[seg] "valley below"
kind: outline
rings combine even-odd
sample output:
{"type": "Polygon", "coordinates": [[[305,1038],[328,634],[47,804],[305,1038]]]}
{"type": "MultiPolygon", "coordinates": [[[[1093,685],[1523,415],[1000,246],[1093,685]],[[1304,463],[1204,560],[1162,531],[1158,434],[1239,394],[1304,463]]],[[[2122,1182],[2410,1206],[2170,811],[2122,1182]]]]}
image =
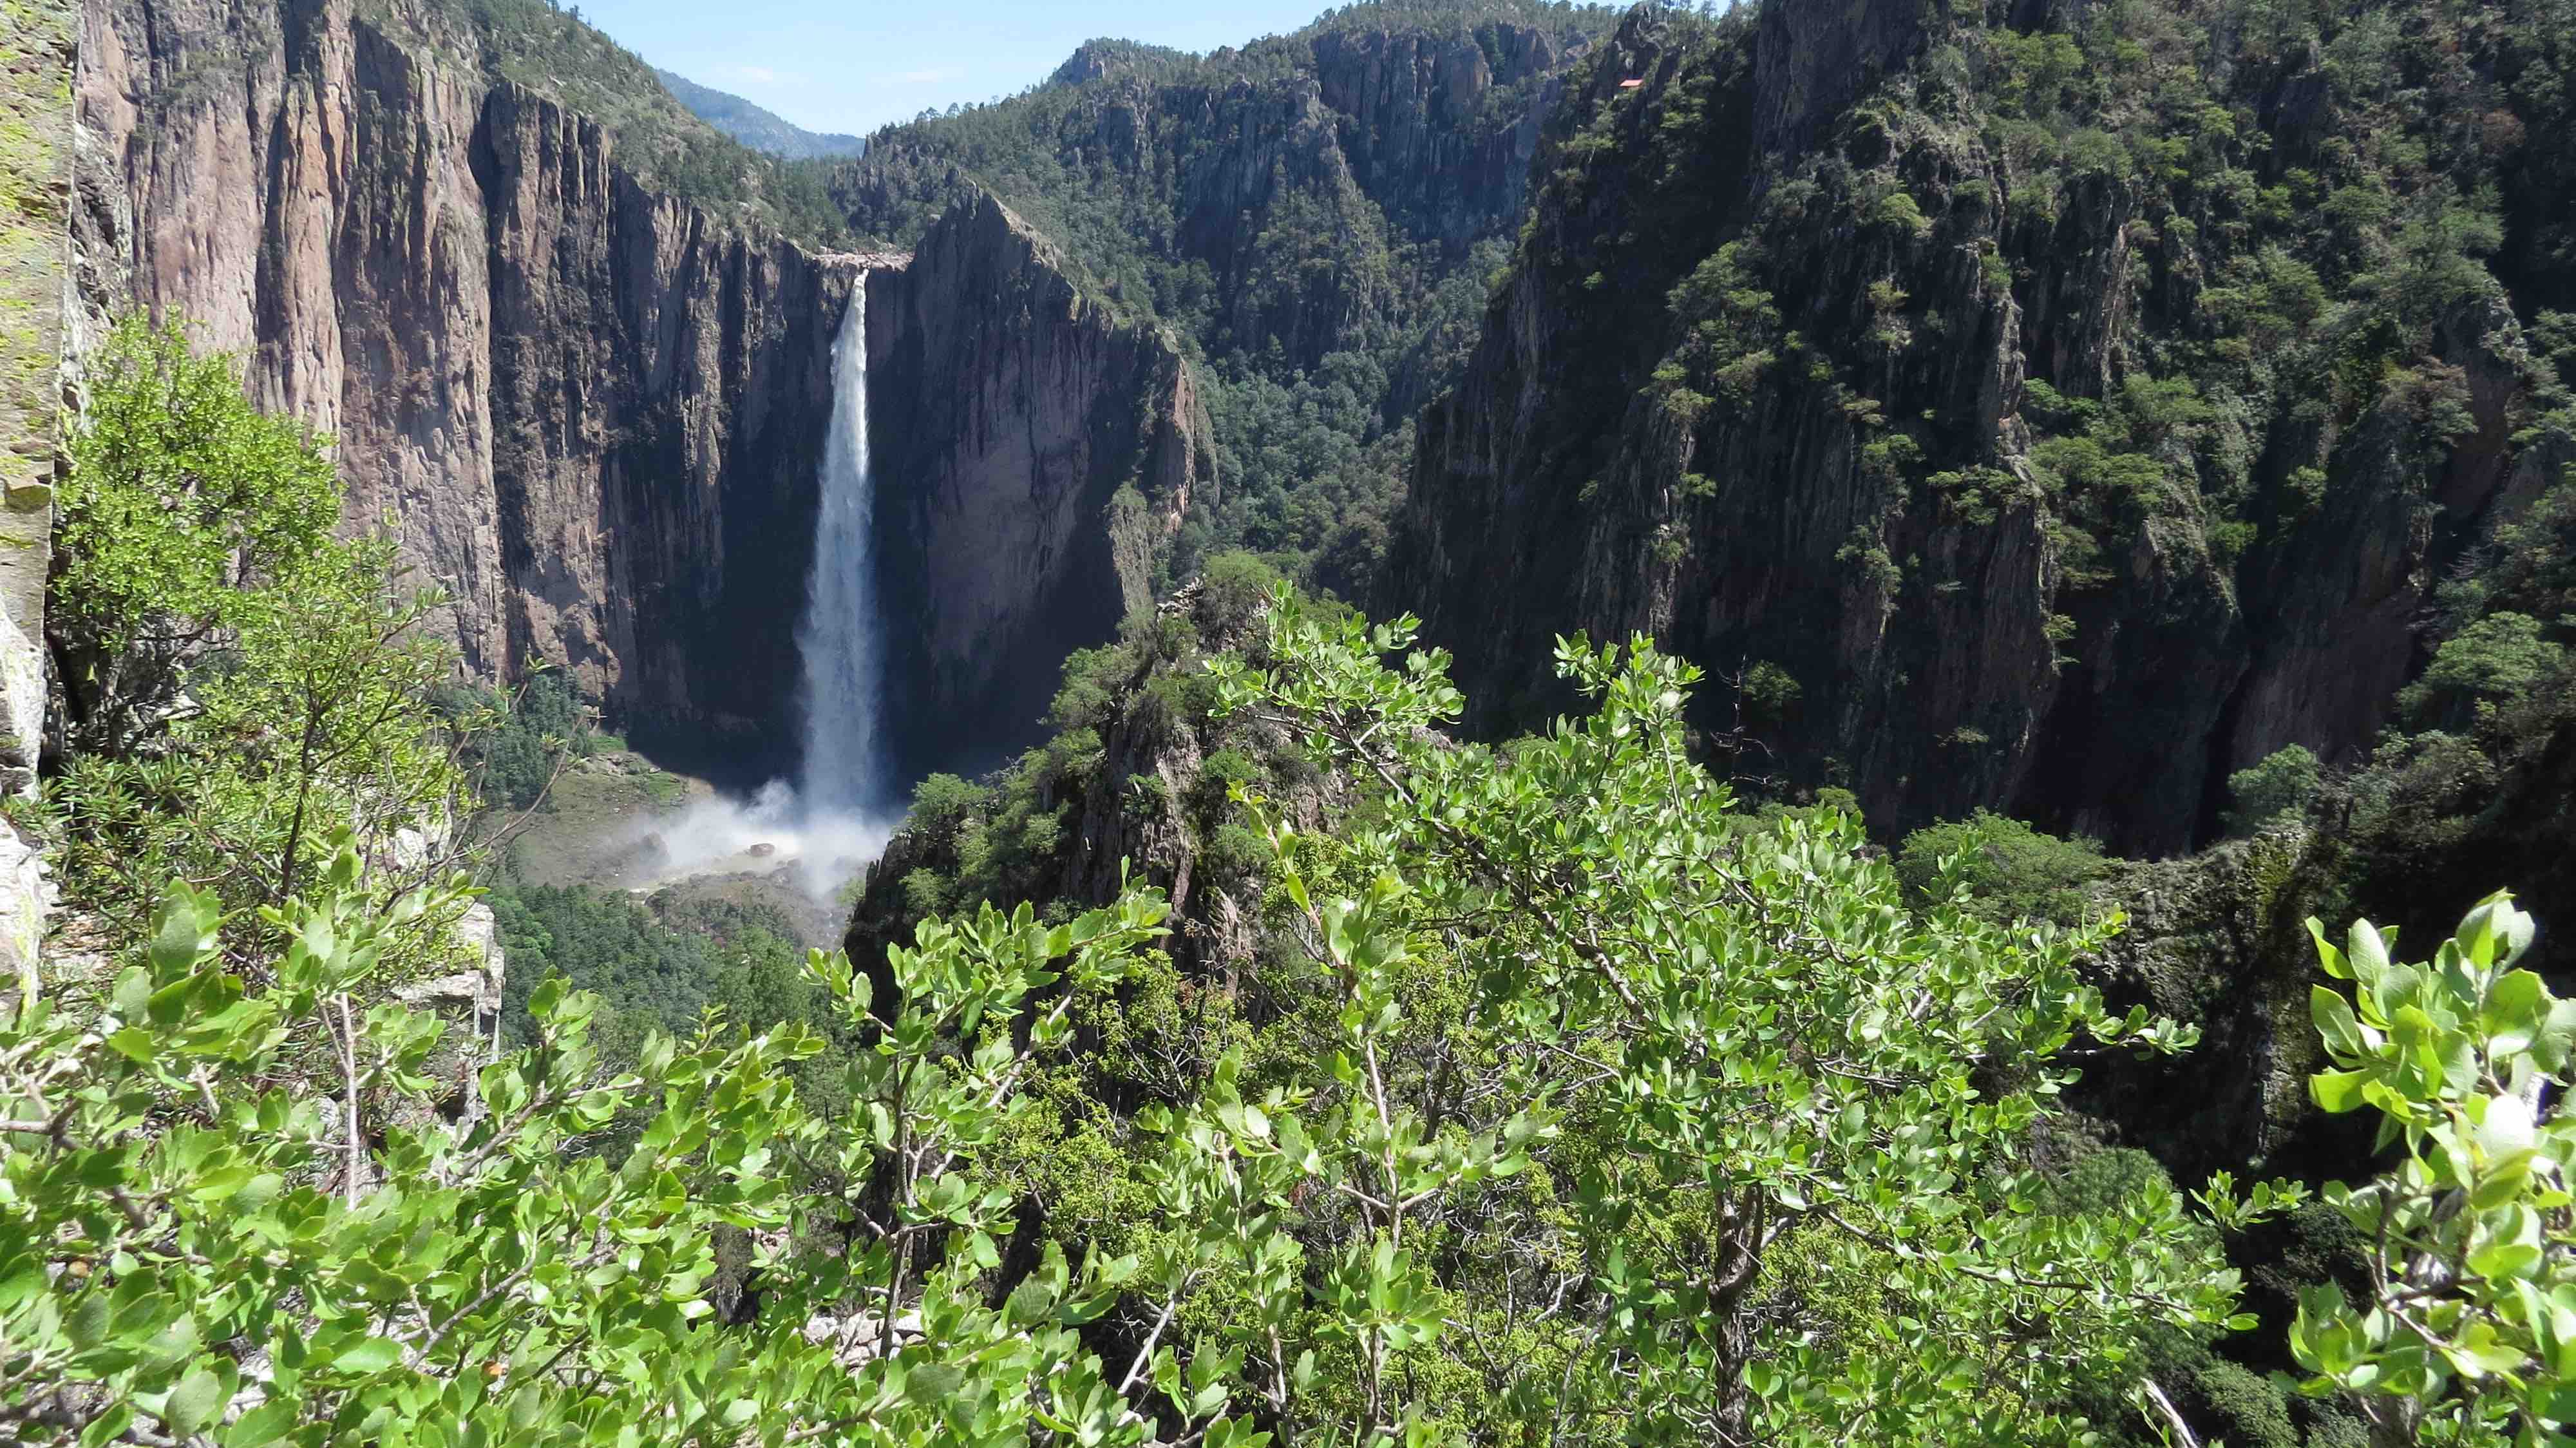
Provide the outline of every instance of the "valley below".
{"type": "Polygon", "coordinates": [[[745,804],[707,780],[661,770],[637,753],[611,752],[582,758],[554,783],[540,809],[504,823],[498,851],[511,878],[532,886],[589,888],[640,897],[715,898],[778,912],[794,923],[793,941],[800,947],[836,945],[847,918],[846,896],[881,849],[886,830],[847,829],[815,832],[796,818],[783,788],[745,804]]]}

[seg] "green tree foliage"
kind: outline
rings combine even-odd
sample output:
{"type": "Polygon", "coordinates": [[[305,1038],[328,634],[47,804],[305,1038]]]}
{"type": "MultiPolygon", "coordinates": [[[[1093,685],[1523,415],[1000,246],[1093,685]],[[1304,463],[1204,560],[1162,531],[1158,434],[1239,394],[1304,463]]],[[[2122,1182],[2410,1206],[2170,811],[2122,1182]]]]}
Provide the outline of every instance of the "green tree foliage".
{"type": "MultiPolygon", "coordinates": [[[[1158,958],[1164,906],[1150,890],[1047,925],[1028,906],[924,924],[873,975],[816,952],[792,978],[840,1046],[793,1023],[746,1039],[726,1012],[780,1009],[784,961],[757,960],[621,1052],[598,1040],[600,1002],[551,975],[528,994],[528,1044],[478,1072],[468,1110],[436,1073],[442,1026],[382,1000],[394,941],[462,898],[461,879],[398,892],[347,844],[255,922],[184,884],[168,893],[137,961],[94,1008],[30,999],[0,1046],[0,1419],[73,1435],[276,1443],[979,1441],[1407,1442],[1552,1429],[1563,1441],[2026,1442],[2082,1438],[2079,1387],[2117,1398],[2158,1333],[2197,1341],[2231,1321],[2236,1286],[2179,1193],[2153,1171],[2034,1172],[2024,1152],[2079,1040],[2151,1051],[2188,1044],[2168,1023],[2106,1014],[2071,962],[2102,930],[1998,929],[1957,908],[1957,881],[1920,910],[1837,811],[1742,815],[1684,753],[1686,667],[1647,650],[1563,652],[1599,710],[1503,757],[1430,734],[1458,705],[1433,656],[1386,666],[1407,635],[1284,601],[1254,659],[1219,666],[1217,707],[1292,730],[1368,796],[1344,834],[1298,832],[1262,805],[1248,761],[1209,764],[1263,827],[1280,921],[1303,959],[1280,962],[1278,1031],[1249,1030],[1158,958]],[[1148,1100],[1122,1122],[1084,1084],[1115,1056],[1148,1100]],[[226,937],[254,929],[285,948],[252,972],[226,937]]],[[[502,906],[515,949],[545,963],[603,902],[559,895],[502,906]]],[[[756,948],[757,921],[718,922],[756,948]]]]}
{"type": "Polygon", "coordinates": [[[1957,907],[1955,874],[1927,912],[1909,910],[1894,872],[1863,852],[1856,822],[1831,812],[1748,821],[1686,755],[1680,711],[1695,671],[1639,643],[1624,651],[1565,645],[1559,661],[1599,708],[1504,756],[1429,734],[1460,708],[1435,652],[1381,664],[1410,641],[1406,627],[1317,622],[1283,595],[1275,609],[1269,670],[1221,665],[1229,707],[1273,716],[1371,794],[1371,824],[1329,841],[1272,825],[1283,902],[1340,1001],[1330,1089],[1273,1091],[1229,1133],[1236,1151],[1351,1164],[1336,1187],[1350,1202],[1327,1300],[1371,1313],[1341,1349],[1354,1379],[1338,1410],[1362,1433],[1393,1423],[1411,1374],[1452,1322],[1528,1335],[1500,1357],[1472,1355],[1485,1401],[1582,1440],[1675,1434],[1719,1441],[2030,1442],[2079,1431],[2059,1409],[2070,1384],[2119,1359],[2153,1323],[2211,1331],[2230,1317],[2234,1286],[2172,1188],[2149,1185],[2102,1211],[2049,1212],[2046,1189],[2013,1154],[2065,1073],[2050,1060],[2080,1036],[2156,1050],[2188,1044],[2168,1023],[2110,1016],[2072,974],[2073,956],[2099,933],[1998,930],[1957,907]],[[1409,1015],[1444,974],[1466,995],[1438,1065],[1405,1048],[1409,1015]],[[1837,1272],[1874,1284],[1880,1307],[1839,1330],[1809,1289],[1837,1272]],[[1525,1326],[1558,1283],[1569,1289],[1546,1330],[1525,1326]],[[1514,1182],[1524,1156],[1547,1190],[1526,1195],[1514,1182]],[[1999,1091],[1968,1084],[2009,1061],[1999,1091]],[[1514,1270],[1467,1274],[1466,1262],[1513,1262],[1514,1270]]]}
{"type": "MultiPolygon", "coordinates": [[[[539,1042],[479,1073],[485,1109],[456,1122],[431,1109],[423,1068],[440,1026],[390,1004],[361,1008],[391,933],[438,911],[435,895],[414,891],[385,906],[346,850],[272,922],[293,945],[256,988],[220,963],[224,917],[212,896],[177,886],[158,915],[147,960],[120,977],[103,1018],[82,1022],[32,999],[0,1034],[0,1273],[0,1422],[88,1442],[133,1441],[648,1444],[1019,1440],[1042,1424],[1093,1443],[1137,1445],[1151,1427],[1123,1395],[1136,1387],[1214,1445],[1262,1442],[1214,1416],[1226,1393],[1147,1356],[1114,1388],[1072,1333],[1134,1264],[1049,1258],[998,1305],[980,1291],[997,1208],[965,1180],[976,1146],[1010,1114],[1025,1061],[1007,1030],[1038,986],[1108,977],[1150,933],[1158,911],[1143,900],[1051,932],[989,914],[972,928],[931,930],[899,966],[910,1001],[853,1078],[866,1102],[823,1143],[782,1068],[819,1048],[800,1032],[654,1039],[631,1074],[600,1080],[586,1032],[593,999],[548,988],[532,1002],[539,1042]],[[846,1252],[813,1251],[782,1167],[800,1145],[822,1145],[871,1178],[886,1155],[891,1193],[826,1208],[810,1227],[874,1230],[846,1252]],[[716,1229],[752,1233],[783,1310],[731,1331],[709,1324],[716,1229]],[[631,1108],[647,1120],[617,1162],[568,1148],[631,1108]],[[950,1041],[997,1032],[965,1057],[950,1041]]],[[[864,1014],[847,962],[815,962],[816,981],[864,1014]]],[[[1029,1021],[1037,1050],[1061,1043],[1062,1006],[1029,1021]]]]}
{"type": "Polygon", "coordinates": [[[453,689],[441,701],[453,718],[489,722],[471,737],[462,760],[471,772],[476,794],[488,807],[524,810],[538,807],[566,761],[591,754],[598,745],[587,709],[574,694],[567,678],[558,670],[537,667],[516,690],[504,695],[489,690],[453,689]]]}
{"type": "Polygon", "coordinates": [[[65,682],[72,748],[126,754],[179,703],[182,664],[222,634],[255,622],[263,603],[251,590],[328,544],[339,517],[341,486],[317,440],[291,422],[252,409],[231,358],[193,355],[183,333],[131,317],[118,325],[93,363],[90,403],[71,441],[72,464],[56,498],[59,558],[48,620],[73,662],[65,682]]]}
{"type": "Polygon", "coordinates": [[[462,734],[483,722],[440,709],[456,663],[435,627],[445,599],[434,590],[406,590],[389,539],[336,537],[341,488],[316,439],[251,407],[227,358],[192,356],[180,334],[125,322],[103,347],[58,513],[57,576],[47,629],[67,667],[70,757],[46,790],[44,829],[56,839],[67,901],[133,937],[168,878],[210,885],[233,909],[291,899],[327,837],[352,830],[364,850],[426,879],[449,855],[472,801],[455,753],[462,734]]]}
{"type": "Polygon", "coordinates": [[[636,1015],[634,1025],[596,1032],[612,1039],[639,1040],[651,1028],[675,1035],[692,1027],[708,1004],[720,970],[718,947],[705,933],[674,931],[626,893],[579,886],[519,885],[495,889],[490,898],[510,966],[505,988],[504,1027],[523,1044],[534,1027],[525,1004],[550,977],[561,976],[565,987],[590,992],[614,1004],[614,1016],[636,1015]]]}
{"type": "Polygon", "coordinates": [[[1894,856],[1894,871],[1913,899],[1932,902],[1953,884],[1966,889],[1961,908],[2000,925],[2019,920],[2047,920],[2063,925],[2077,925],[2094,911],[2081,888],[2103,872],[2100,844],[2086,837],[2062,840],[2009,817],[1979,809],[1968,819],[1932,825],[1907,835],[1894,856]]]}
{"type": "Polygon", "coordinates": [[[2547,637],[2542,621],[2514,611],[2501,611],[2477,618],[2441,644],[2429,668],[2399,695],[2399,708],[2419,725],[2461,727],[2493,715],[2499,706],[2528,698],[2535,689],[2557,682],[2566,673],[2567,650],[2547,637]]]}
{"type": "Polygon", "coordinates": [[[1795,712],[1804,690],[1797,678],[1781,665],[1762,659],[1748,667],[1737,682],[1739,707],[1743,718],[1757,725],[1775,727],[1786,722],[1795,712]]]}
{"type": "Polygon", "coordinates": [[[2564,1172],[2576,1148],[2576,1129],[2559,1110],[2576,1058],[2576,1004],[2556,997],[2538,974],[2518,967],[2537,927],[2501,893],[2479,904],[2426,963],[2398,962],[2389,935],[2357,921],[2340,949],[2310,920],[2322,969],[2353,992],[2317,985],[2311,1011],[2332,1066],[2310,1078],[2311,1096],[2328,1112],[2374,1111],[2381,1145],[2403,1151],[2395,1171],[2358,1187],[2330,1186],[2324,1196],[2371,1246],[2370,1292],[2358,1307],[2332,1284],[2304,1292],[2290,1346],[2317,1390],[2349,1393],[2373,1420],[2375,1441],[2502,1445],[2564,1442],[2576,1423],[2576,1241],[2564,1172]]]}
{"type": "MultiPolygon", "coordinates": [[[[539,1025],[530,1003],[546,992],[580,991],[596,999],[589,1033],[599,1059],[611,1070],[631,1070],[652,1035],[689,1036],[711,1011],[722,1019],[804,1029],[820,1038],[816,1053],[788,1068],[807,1102],[839,1102],[850,1042],[833,1024],[837,1017],[820,989],[801,975],[802,953],[792,944],[795,928],[775,911],[707,902],[679,903],[657,897],[650,907],[625,893],[584,886],[527,885],[503,880],[486,895],[507,960],[501,1003],[502,1039],[520,1047],[534,1042],[539,1025]]],[[[618,1132],[631,1136],[636,1120],[620,1121],[618,1132]]]]}
{"type": "Polygon", "coordinates": [[[2303,815],[2320,792],[2322,765],[2312,751],[2295,744],[2280,749],[2253,766],[2230,775],[2228,783],[2233,804],[2226,821],[2230,835],[2249,836],[2275,820],[2303,815]]]}

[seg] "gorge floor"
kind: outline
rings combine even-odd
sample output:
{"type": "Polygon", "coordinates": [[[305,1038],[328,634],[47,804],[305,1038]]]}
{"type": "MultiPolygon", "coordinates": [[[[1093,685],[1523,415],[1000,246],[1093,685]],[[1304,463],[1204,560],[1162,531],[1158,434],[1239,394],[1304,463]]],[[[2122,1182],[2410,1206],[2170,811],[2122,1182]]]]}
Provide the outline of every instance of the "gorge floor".
{"type": "Polygon", "coordinates": [[[866,838],[844,831],[808,832],[800,828],[780,797],[760,794],[747,801],[728,795],[705,778],[663,769],[641,754],[615,749],[576,760],[562,773],[540,806],[510,827],[503,847],[510,876],[521,884],[620,890],[640,899],[682,901],[713,897],[739,904],[773,907],[795,923],[799,945],[835,944],[847,920],[841,889],[858,878],[875,852],[866,838]]]}

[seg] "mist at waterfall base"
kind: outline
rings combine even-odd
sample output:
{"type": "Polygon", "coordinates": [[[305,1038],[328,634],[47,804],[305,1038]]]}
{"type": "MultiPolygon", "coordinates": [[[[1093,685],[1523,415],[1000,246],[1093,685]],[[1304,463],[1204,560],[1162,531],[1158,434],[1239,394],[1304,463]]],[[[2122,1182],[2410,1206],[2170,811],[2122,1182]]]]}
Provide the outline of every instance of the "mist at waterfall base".
{"type": "Polygon", "coordinates": [[[864,272],[853,289],[833,350],[834,403],[820,476],[814,558],[797,639],[801,661],[802,761],[796,780],[771,780],[746,800],[723,795],[699,800],[657,827],[672,871],[683,874],[729,867],[765,844],[768,858],[794,862],[799,885],[815,899],[830,899],[881,853],[903,813],[883,755],[883,655],[871,534],[874,484],[869,462],[864,272]]]}

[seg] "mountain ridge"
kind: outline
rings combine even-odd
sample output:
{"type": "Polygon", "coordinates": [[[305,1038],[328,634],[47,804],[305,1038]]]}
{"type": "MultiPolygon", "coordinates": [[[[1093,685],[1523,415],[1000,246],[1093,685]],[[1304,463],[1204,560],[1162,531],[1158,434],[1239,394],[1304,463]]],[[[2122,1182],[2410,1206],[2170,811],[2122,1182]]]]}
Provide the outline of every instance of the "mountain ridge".
{"type": "Polygon", "coordinates": [[[843,133],[819,133],[799,127],[748,99],[695,82],[672,71],[656,67],[653,74],[688,111],[747,147],[792,160],[854,157],[865,153],[865,138],[843,133]]]}

